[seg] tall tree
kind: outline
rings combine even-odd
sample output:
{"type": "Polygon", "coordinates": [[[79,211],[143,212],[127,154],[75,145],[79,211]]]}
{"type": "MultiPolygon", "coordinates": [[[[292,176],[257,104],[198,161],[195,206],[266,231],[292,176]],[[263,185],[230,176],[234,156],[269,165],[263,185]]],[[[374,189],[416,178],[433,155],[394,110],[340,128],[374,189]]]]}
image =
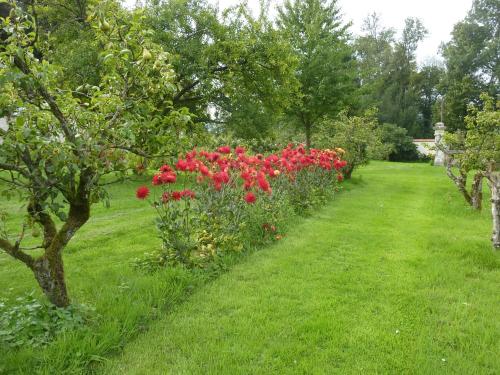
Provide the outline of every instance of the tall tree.
{"type": "Polygon", "coordinates": [[[425,138],[433,136],[433,124],[439,120],[440,120],[440,103],[439,98],[441,94],[439,87],[445,73],[444,69],[440,66],[435,64],[430,64],[422,67],[415,76],[414,83],[418,96],[418,103],[419,113],[417,121],[418,127],[418,132],[414,135],[425,138]]]}
{"type": "Polygon", "coordinates": [[[264,11],[256,18],[246,5],[237,6],[223,12],[220,17],[218,9],[210,5],[204,0],[170,0],[159,2],[149,10],[149,21],[155,31],[155,37],[172,55],[172,62],[178,74],[177,83],[180,89],[174,100],[174,106],[186,106],[197,116],[197,120],[226,131],[235,131],[239,136],[250,137],[264,136],[268,134],[273,117],[277,116],[288,105],[290,96],[298,85],[294,76],[296,60],[288,43],[279,31],[275,29],[264,11]]]}
{"type": "Polygon", "coordinates": [[[360,88],[359,105],[362,111],[366,110],[372,107],[379,107],[385,90],[384,85],[393,53],[393,45],[395,42],[395,30],[382,27],[380,16],[374,13],[365,18],[362,29],[363,34],[356,39],[354,45],[356,54],[359,82],[360,88]]]}
{"type": "Polygon", "coordinates": [[[338,114],[340,110],[350,104],[355,85],[355,70],[353,52],[348,43],[350,36],[348,32],[349,25],[342,22],[340,11],[335,0],[286,0],[278,10],[277,24],[287,35],[299,62],[295,73],[300,83],[300,90],[295,98],[296,104],[287,112],[290,116],[300,127],[304,133],[307,147],[311,147],[311,137],[315,126],[321,118],[338,114]]]}
{"type": "Polygon", "coordinates": [[[472,8],[465,19],[455,25],[452,34],[452,40],[443,46],[443,55],[446,62],[447,74],[443,84],[446,91],[446,123],[449,130],[465,129],[465,118],[467,114],[467,108],[469,104],[480,104],[480,94],[485,91],[494,97],[498,95],[500,86],[500,3],[496,0],[474,0],[472,8]]]}
{"type": "Polygon", "coordinates": [[[418,122],[418,94],[414,83],[416,76],[417,65],[416,64],[416,51],[418,44],[425,36],[427,32],[421,21],[415,18],[406,19],[401,39],[395,44],[394,51],[388,71],[384,83],[385,89],[380,109],[380,121],[388,123],[393,123],[405,128],[408,130],[409,135],[414,136],[419,135],[418,122]]]}

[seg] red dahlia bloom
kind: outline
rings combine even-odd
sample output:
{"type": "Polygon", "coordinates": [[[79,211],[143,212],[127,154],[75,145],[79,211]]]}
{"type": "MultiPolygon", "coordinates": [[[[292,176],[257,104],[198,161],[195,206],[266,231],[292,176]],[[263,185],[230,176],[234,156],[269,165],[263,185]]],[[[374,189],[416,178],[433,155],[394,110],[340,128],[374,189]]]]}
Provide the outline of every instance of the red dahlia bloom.
{"type": "Polygon", "coordinates": [[[244,189],[246,190],[250,190],[254,184],[253,181],[247,180],[244,183],[244,189]]]}
{"type": "Polygon", "coordinates": [[[235,149],[236,154],[244,154],[245,152],[245,148],[241,146],[237,146],[235,149]]]}
{"type": "Polygon", "coordinates": [[[185,191],[184,189],[181,193],[182,196],[185,197],[192,199],[196,198],[195,197],[195,192],[191,190],[187,189],[185,191]]]}
{"type": "Polygon", "coordinates": [[[161,174],[161,181],[164,183],[175,183],[176,181],[176,174],[172,172],[166,172],[161,174]]]}
{"type": "Polygon", "coordinates": [[[186,155],[186,159],[188,160],[191,160],[195,158],[197,154],[197,151],[196,150],[192,150],[192,151],[187,153],[186,155]]]}
{"type": "Polygon", "coordinates": [[[163,203],[167,203],[170,199],[170,194],[168,192],[164,192],[162,195],[162,199],[161,197],[163,203]]]}
{"type": "Polygon", "coordinates": [[[228,154],[232,151],[231,150],[230,146],[223,146],[219,147],[217,151],[224,154],[228,154]]]}
{"type": "Polygon", "coordinates": [[[145,186],[140,186],[136,191],[136,197],[139,199],[143,199],[147,198],[150,192],[149,188],[145,186]]]}
{"type": "Polygon", "coordinates": [[[268,192],[270,189],[270,185],[268,181],[266,179],[264,174],[262,173],[258,176],[257,181],[258,183],[260,188],[264,191],[268,192]]]}
{"type": "Polygon", "coordinates": [[[181,199],[183,195],[182,196],[182,192],[178,191],[173,191],[171,195],[172,199],[177,201],[181,199]]]}
{"type": "Polygon", "coordinates": [[[206,156],[209,161],[213,162],[217,161],[220,157],[220,154],[218,153],[209,153],[211,154],[207,154],[206,156]]]}
{"type": "Polygon", "coordinates": [[[344,178],[342,174],[338,174],[337,177],[338,182],[342,182],[344,178]]]}
{"type": "Polygon", "coordinates": [[[255,203],[256,199],[256,197],[254,193],[250,192],[248,192],[245,197],[245,201],[249,204],[251,204],[255,203]]]}
{"type": "Polygon", "coordinates": [[[213,175],[213,180],[216,184],[227,183],[228,183],[230,179],[230,177],[228,173],[224,171],[222,171],[217,173],[213,175]]]}
{"type": "Polygon", "coordinates": [[[160,167],[160,171],[163,172],[168,172],[172,171],[172,168],[168,165],[164,164],[166,165],[162,165],[164,166],[160,167]]]}
{"type": "Polygon", "coordinates": [[[210,173],[209,168],[204,165],[201,165],[199,169],[201,174],[205,176],[209,176],[210,173]]]}
{"type": "Polygon", "coordinates": [[[187,160],[179,159],[176,164],[176,169],[183,171],[186,171],[188,167],[188,162],[186,161],[187,160]]]}
{"type": "Polygon", "coordinates": [[[161,175],[157,174],[159,175],[154,175],[152,180],[152,184],[155,185],[161,185],[163,183],[161,177],[161,175]]]}

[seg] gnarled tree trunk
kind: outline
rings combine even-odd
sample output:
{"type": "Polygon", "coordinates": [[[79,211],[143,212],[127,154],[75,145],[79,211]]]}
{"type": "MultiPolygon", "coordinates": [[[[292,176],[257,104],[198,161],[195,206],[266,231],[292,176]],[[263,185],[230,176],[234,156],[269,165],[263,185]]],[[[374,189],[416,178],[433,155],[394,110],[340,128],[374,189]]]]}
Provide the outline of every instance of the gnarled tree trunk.
{"type": "Polygon", "coordinates": [[[28,212],[35,222],[43,227],[43,243],[40,247],[44,249],[43,255],[36,257],[32,256],[26,252],[20,247],[24,234],[24,230],[19,239],[13,244],[7,239],[0,238],[0,248],[4,250],[13,257],[23,262],[27,267],[31,269],[39,285],[50,302],[58,307],[66,307],[71,303],[67,292],[62,255],[64,249],[73,236],[88,220],[90,216],[90,203],[87,197],[86,188],[84,183],[80,182],[79,195],[70,206],[68,214],[68,218],[58,231],[56,226],[50,215],[43,210],[40,204],[31,202],[28,207],[28,212]]]}
{"type": "Polygon", "coordinates": [[[67,291],[65,280],[63,260],[62,253],[67,244],[79,228],[87,222],[90,216],[90,204],[85,199],[80,202],[71,204],[67,220],[51,241],[44,253],[40,258],[35,259],[31,268],[39,285],[51,303],[59,307],[64,307],[68,306],[70,302],[67,291]]]}
{"type": "Polygon", "coordinates": [[[65,280],[63,262],[61,254],[56,254],[55,256],[49,257],[45,255],[35,260],[33,265],[32,270],[39,285],[50,302],[56,306],[61,307],[67,307],[70,303],[67,291],[65,280]]]}
{"type": "Polygon", "coordinates": [[[479,172],[474,175],[471,192],[470,196],[471,198],[471,204],[473,208],[477,210],[481,210],[482,208],[482,202],[483,196],[482,192],[483,182],[482,183],[484,176],[483,172],[479,172]]]}

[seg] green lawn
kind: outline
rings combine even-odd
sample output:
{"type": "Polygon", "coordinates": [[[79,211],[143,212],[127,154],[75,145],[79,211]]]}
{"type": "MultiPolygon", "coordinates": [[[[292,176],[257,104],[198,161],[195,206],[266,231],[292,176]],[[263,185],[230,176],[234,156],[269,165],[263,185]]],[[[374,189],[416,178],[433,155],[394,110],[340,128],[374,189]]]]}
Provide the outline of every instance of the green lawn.
{"type": "Polygon", "coordinates": [[[495,374],[500,372],[500,327],[499,312],[500,258],[490,250],[488,211],[480,216],[466,208],[441,169],[419,164],[374,163],[358,173],[363,177],[356,179],[338,199],[296,227],[281,243],[254,255],[214,282],[200,290],[172,313],[157,321],[148,332],[126,348],[125,354],[112,360],[107,368],[109,373],[124,374],[375,374],[495,374]]]}
{"type": "MultiPolygon", "coordinates": [[[[293,226],[284,240],[247,257],[213,282],[206,283],[203,277],[180,269],[168,270],[152,275],[142,275],[129,266],[130,260],[160,245],[152,221],[154,214],[145,204],[132,198],[137,182],[112,187],[112,209],[96,207],[93,218],[71,242],[65,257],[70,294],[74,300],[94,305],[98,315],[90,330],[66,335],[44,350],[0,351],[0,372],[61,374],[85,372],[139,374],[322,374],[338,373],[491,374],[500,373],[500,329],[499,312],[500,257],[491,251],[489,209],[479,214],[468,209],[442,169],[422,164],[376,163],[360,170],[334,202],[293,226]]],[[[0,297],[16,296],[35,287],[29,270],[0,254],[0,297]]]]}

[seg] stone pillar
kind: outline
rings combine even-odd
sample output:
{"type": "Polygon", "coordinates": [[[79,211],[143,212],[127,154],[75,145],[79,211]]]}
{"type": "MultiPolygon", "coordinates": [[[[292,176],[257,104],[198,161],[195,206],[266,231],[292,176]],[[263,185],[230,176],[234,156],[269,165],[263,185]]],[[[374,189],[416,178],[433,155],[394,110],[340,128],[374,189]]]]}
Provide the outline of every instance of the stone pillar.
{"type": "Polygon", "coordinates": [[[444,135],[445,131],[445,126],[443,122],[439,122],[434,126],[435,134],[435,141],[436,151],[434,161],[434,165],[437,166],[444,166],[445,159],[445,155],[443,151],[441,150],[439,146],[443,147],[443,141],[442,139],[444,135]]]}

